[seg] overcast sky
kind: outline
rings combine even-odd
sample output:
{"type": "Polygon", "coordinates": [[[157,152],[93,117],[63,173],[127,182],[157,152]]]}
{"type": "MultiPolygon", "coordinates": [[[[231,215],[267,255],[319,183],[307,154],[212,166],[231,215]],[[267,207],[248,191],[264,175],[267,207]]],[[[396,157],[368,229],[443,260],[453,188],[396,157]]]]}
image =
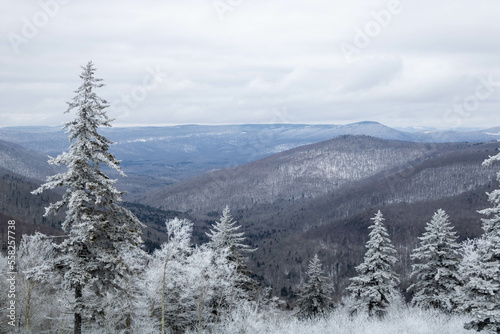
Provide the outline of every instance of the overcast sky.
{"type": "Polygon", "coordinates": [[[104,1],[48,0],[34,1],[2,0],[0,11],[0,29],[2,36],[0,47],[0,126],[59,125],[73,116],[65,114],[66,103],[80,83],[81,66],[92,60],[107,85],[97,93],[110,102],[109,114],[116,119],[115,125],[269,123],[326,123],[343,124],[367,120],[376,121],[395,127],[417,126],[443,128],[500,126],[500,84],[500,2],[496,0],[413,0],[390,1],[286,0],[189,0],[104,1]]]}

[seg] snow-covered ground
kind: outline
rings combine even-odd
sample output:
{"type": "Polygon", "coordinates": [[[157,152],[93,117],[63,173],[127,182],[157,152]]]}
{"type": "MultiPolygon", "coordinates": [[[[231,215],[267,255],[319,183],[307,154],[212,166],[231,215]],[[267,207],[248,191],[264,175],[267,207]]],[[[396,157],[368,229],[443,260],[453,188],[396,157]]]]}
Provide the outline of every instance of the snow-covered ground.
{"type": "Polygon", "coordinates": [[[255,313],[248,309],[240,309],[232,315],[232,322],[225,322],[210,330],[201,331],[204,333],[223,334],[246,333],[251,334],[255,333],[290,334],[458,334],[473,333],[464,328],[464,323],[468,321],[467,317],[455,315],[449,315],[434,311],[427,311],[412,307],[401,306],[392,308],[387,316],[382,320],[360,316],[352,318],[344,307],[338,309],[325,319],[318,319],[306,321],[301,321],[290,314],[278,313],[269,315],[269,313],[255,313]]]}
{"type": "Polygon", "coordinates": [[[363,317],[351,317],[344,308],[340,308],[325,319],[318,319],[306,321],[300,321],[291,315],[277,314],[269,316],[261,313],[256,315],[244,310],[237,311],[233,316],[233,321],[224,323],[211,330],[204,331],[204,333],[232,334],[237,333],[308,334],[425,334],[472,334],[464,328],[464,323],[468,321],[466,317],[454,315],[448,315],[435,311],[426,311],[416,308],[401,306],[398,308],[393,308],[385,318],[381,320],[363,317]]]}

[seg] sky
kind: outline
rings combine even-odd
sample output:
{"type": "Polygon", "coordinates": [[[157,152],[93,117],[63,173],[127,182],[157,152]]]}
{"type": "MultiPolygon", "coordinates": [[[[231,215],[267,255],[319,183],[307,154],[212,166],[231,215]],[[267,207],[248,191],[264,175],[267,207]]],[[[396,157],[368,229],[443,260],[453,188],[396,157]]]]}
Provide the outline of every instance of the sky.
{"type": "Polygon", "coordinates": [[[0,126],[59,126],[75,116],[64,113],[80,82],[81,67],[91,60],[97,69],[96,76],[104,79],[106,86],[96,92],[110,103],[108,111],[116,126],[188,124],[311,123],[345,124],[363,121],[377,121],[392,127],[422,127],[441,128],[474,127],[484,128],[499,126],[500,86],[500,26],[498,19],[500,4],[497,0],[392,0],[386,1],[368,0],[146,0],[142,1],[2,0],[0,4],[0,126]]]}

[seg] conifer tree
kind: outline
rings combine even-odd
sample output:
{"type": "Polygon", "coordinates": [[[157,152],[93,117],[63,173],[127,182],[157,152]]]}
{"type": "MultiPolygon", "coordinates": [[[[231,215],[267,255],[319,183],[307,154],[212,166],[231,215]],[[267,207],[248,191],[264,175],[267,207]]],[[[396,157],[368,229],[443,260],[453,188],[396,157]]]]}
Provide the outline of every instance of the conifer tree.
{"type": "Polygon", "coordinates": [[[456,308],[455,293],[456,289],[460,284],[460,278],[458,270],[460,262],[458,253],[459,245],[456,241],[457,237],[449,221],[449,217],[444,210],[439,209],[425,228],[426,232],[420,237],[420,247],[413,250],[411,258],[419,262],[413,265],[412,276],[416,278],[416,283],[410,286],[407,290],[415,290],[415,294],[412,301],[413,304],[423,308],[434,308],[446,311],[450,311],[456,308]]]}
{"type": "Polygon", "coordinates": [[[373,223],[370,227],[369,239],[366,245],[367,250],[365,254],[364,262],[355,268],[359,275],[351,279],[351,283],[348,288],[356,302],[352,309],[352,313],[357,313],[360,311],[367,311],[369,316],[374,316],[381,317],[385,315],[386,309],[394,298],[398,295],[396,287],[399,283],[399,278],[392,268],[397,261],[394,255],[396,251],[390,240],[386,229],[383,223],[384,219],[382,214],[379,210],[373,219],[373,223]]]}
{"type": "Polygon", "coordinates": [[[321,262],[316,254],[310,262],[307,273],[308,279],[300,298],[297,303],[299,308],[297,315],[300,319],[312,318],[326,314],[330,308],[331,300],[328,294],[329,290],[321,267],[321,262]]]}
{"type": "Polygon", "coordinates": [[[459,266],[459,270],[461,285],[457,288],[456,293],[456,299],[458,303],[457,311],[464,313],[470,313],[470,304],[467,300],[470,292],[465,291],[468,289],[467,284],[471,278],[475,275],[479,261],[479,255],[477,251],[478,245],[484,240],[481,238],[474,239],[468,239],[464,241],[461,245],[460,252],[461,260],[459,266]]]}
{"type": "Polygon", "coordinates": [[[96,94],[94,90],[103,86],[102,80],[94,77],[95,69],[93,63],[89,62],[83,69],[80,77],[83,81],[82,85],[75,91],[76,95],[68,104],[67,113],[76,110],[76,118],[65,125],[70,141],[69,151],[49,160],[51,164],[67,166],[67,171],[49,177],[46,183],[32,193],[39,194],[45,190],[60,187],[67,188],[62,199],[46,208],[46,215],[57,212],[66,207],[66,216],[62,226],[69,235],[58,248],[62,255],[55,267],[62,270],[64,286],[74,291],[75,302],[74,309],[74,333],[82,333],[82,318],[96,322],[101,321],[104,317],[106,295],[108,291],[123,291],[123,281],[131,272],[123,255],[139,251],[139,246],[142,242],[140,235],[143,226],[131,212],[120,206],[123,193],[115,188],[116,180],[111,179],[103,173],[102,168],[106,167],[119,172],[124,175],[119,166],[120,162],[108,151],[111,141],[98,133],[98,128],[102,126],[111,127],[111,121],[104,110],[110,105],[96,94]]]}
{"type": "MultiPolygon", "coordinates": [[[[496,333],[500,333],[500,189],[496,189],[488,194],[488,199],[493,207],[479,211],[490,218],[482,219],[482,226],[484,233],[480,239],[476,244],[476,256],[477,261],[471,270],[463,275],[467,277],[463,290],[464,296],[464,301],[463,308],[469,311],[473,320],[465,325],[464,328],[496,333]]],[[[489,166],[496,162],[500,161],[500,153],[495,156],[490,157],[483,162],[483,166],[489,166]]],[[[500,171],[497,174],[497,180],[500,181],[500,171]]]]}
{"type": "Polygon", "coordinates": [[[248,270],[245,259],[242,253],[245,252],[252,252],[256,250],[251,248],[249,245],[242,243],[245,239],[244,232],[237,232],[242,226],[236,226],[236,222],[231,215],[229,207],[227,205],[224,209],[220,220],[213,225],[213,229],[207,234],[210,238],[209,246],[216,252],[222,251],[227,248],[227,259],[230,263],[234,263],[238,274],[238,280],[235,282],[236,286],[246,292],[249,292],[257,288],[257,283],[248,276],[252,273],[248,270]]]}

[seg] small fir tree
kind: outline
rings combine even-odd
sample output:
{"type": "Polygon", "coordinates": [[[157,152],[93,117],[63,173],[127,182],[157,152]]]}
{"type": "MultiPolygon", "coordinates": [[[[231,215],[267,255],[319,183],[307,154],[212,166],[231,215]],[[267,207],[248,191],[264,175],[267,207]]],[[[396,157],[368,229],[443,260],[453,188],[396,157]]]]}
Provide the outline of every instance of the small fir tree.
{"type": "Polygon", "coordinates": [[[449,221],[449,217],[444,210],[440,209],[434,214],[432,219],[427,225],[423,234],[420,238],[420,247],[413,250],[411,258],[419,262],[413,265],[412,276],[416,278],[416,283],[410,286],[407,290],[414,290],[415,294],[412,301],[414,305],[424,308],[433,308],[445,311],[451,311],[457,307],[457,303],[455,300],[455,293],[456,289],[460,284],[460,278],[458,268],[460,263],[458,251],[460,245],[456,242],[457,237],[449,221]]]}
{"type": "Polygon", "coordinates": [[[249,245],[242,243],[245,239],[244,232],[237,232],[242,226],[236,226],[237,222],[233,220],[228,206],[226,206],[223,211],[220,221],[216,222],[213,227],[207,235],[211,239],[208,246],[212,248],[216,253],[222,251],[227,252],[227,260],[235,265],[237,271],[238,277],[235,283],[236,287],[247,293],[254,291],[257,287],[257,283],[248,276],[252,273],[247,269],[246,260],[242,253],[245,252],[252,252],[256,250],[251,248],[249,245]]]}
{"type": "Polygon", "coordinates": [[[142,242],[140,235],[143,226],[131,212],[120,206],[123,193],[115,188],[116,180],[109,179],[102,171],[103,165],[124,175],[119,166],[120,162],[108,151],[111,142],[97,131],[100,126],[111,126],[111,121],[107,116],[105,110],[108,106],[107,102],[96,95],[95,89],[102,87],[101,79],[94,78],[95,69],[92,62],[88,62],[80,76],[83,81],[82,85],[75,91],[76,95],[69,104],[67,112],[76,109],[76,118],[65,125],[71,143],[69,151],[49,160],[51,164],[67,166],[67,171],[49,177],[46,183],[32,193],[38,194],[46,190],[60,187],[67,188],[62,200],[51,204],[46,210],[46,215],[57,212],[67,207],[65,219],[62,226],[69,235],[58,248],[62,254],[55,266],[62,271],[64,285],[74,291],[75,302],[74,309],[74,333],[82,333],[82,319],[86,318],[94,323],[102,321],[106,307],[106,299],[108,292],[124,291],[123,283],[132,272],[123,255],[140,251],[139,246],[142,242]]]}
{"type": "Polygon", "coordinates": [[[359,275],[351,279],[351,283],[348,288],[355,301],[351,314],[357,313],[361,311],[367,311],[369,316],[374,316],[381,317],[385,315],[386,309],[394,298],[398,295],[396,287],[399,283],[399,278],[392,268],[397,261],[394,255],[396,251],[390,240],[386,229],[383,223],[384,219],[382,214],[379,210],[373,219],[373,224],[369,227],[372,231],[369,234],[369,239],[366,245],[367,250],[365,254],[364,262],[355,268],[359,275]]]}
{"type": "Polygon", "coordinates": [[[300,319],[306,319],[324,315],[330,310],[331,300],[329,296],[329,291],[321,266],[321,262],[316,254],[310,262],[309,267],[307,272],[308,280],[301,294],[301,296],[297,303],[299,308],[297,315],[300,319]]]}

